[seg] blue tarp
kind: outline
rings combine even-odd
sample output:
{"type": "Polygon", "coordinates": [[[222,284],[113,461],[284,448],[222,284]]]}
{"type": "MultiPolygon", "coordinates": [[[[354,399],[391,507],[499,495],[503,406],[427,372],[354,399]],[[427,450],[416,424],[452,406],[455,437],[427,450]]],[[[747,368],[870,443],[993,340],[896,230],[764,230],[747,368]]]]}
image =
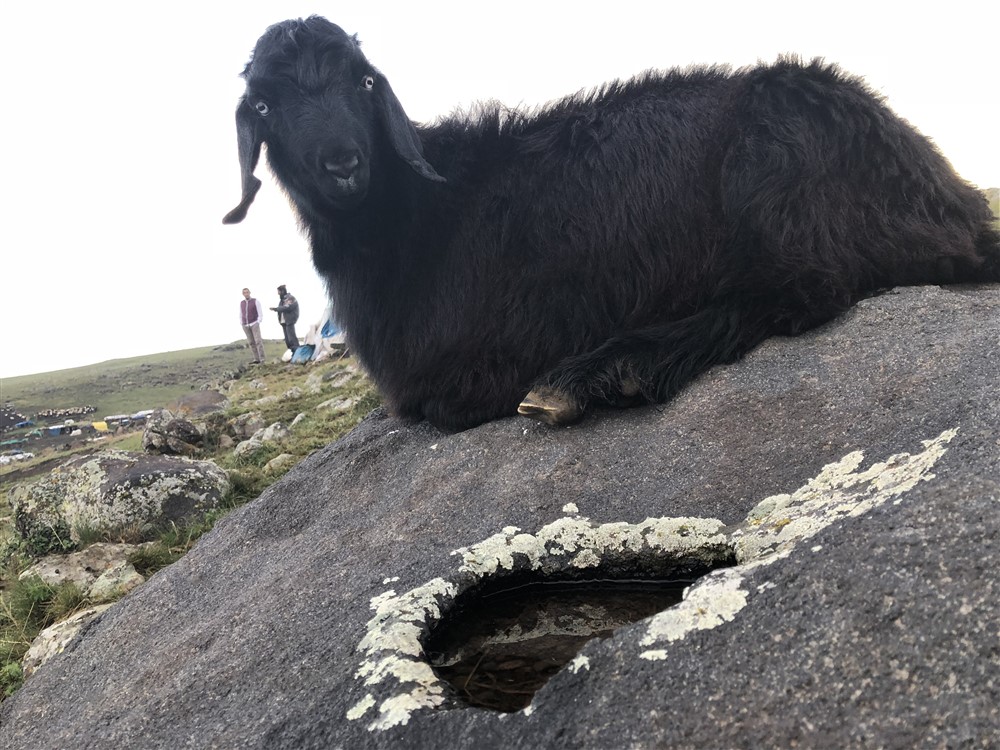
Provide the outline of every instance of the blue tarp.
{"type": "Polygon", "coordinates": [[[298,347],[292,357],[290,361],[296,364],[304,364],[309,362],[314,354],[315,346],[306,344],[298,347]]]}

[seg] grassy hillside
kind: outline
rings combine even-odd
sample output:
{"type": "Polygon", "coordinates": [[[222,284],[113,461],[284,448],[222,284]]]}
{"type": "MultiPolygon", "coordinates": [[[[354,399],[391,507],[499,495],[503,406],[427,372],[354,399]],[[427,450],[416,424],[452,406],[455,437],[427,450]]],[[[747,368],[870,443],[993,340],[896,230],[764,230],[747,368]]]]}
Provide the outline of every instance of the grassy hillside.
{"type": "MultiPolygon", "coordinates": [[[[207,382],[227,379],[251,360],[245,341],[220,346],[198,348],[103,362],[98,364],[46,373],[0,379],[0,402],[11,405],[17,412],[29,417],[44,409],[61,409],[89,405],[97,409],[90,418],[99,419],[112,414],[133,413],[140,410],[165,406],[207,382]]],[[[267,359],[280,357],[286,348],[280,341],[264,341],[267,359]]]]}
{"type": "MultiPolygon", "coordinates": [[[[132,527],[79,539],[78,548],[97,541],[125,542],[152,541],[129,559],[144,577],[182,557],[226,512],[253,499],[304,457],[347,433],[380,402],[373,386],[351,358],[299,365],[284,364],[277,361],[284,348],[279,342],[264,342],[269,364],[245,368],[249,356],[242,344],[183,351],[110,362],[94,366],[5,380],[3,398],[11,401],[21,413],[86,404],[97,405],[99,415],[163,406],[207,382],[221,384],[229,408],[204,419],[204,445],[195,457],[213,461],[228,473],[232,486],[220,507],[188,525],[136,530],[132,527]],[[229,433],[231,420],[248,412],[258,413],[266,425],[280,422],[289,427],[289,434],[248,454],[234,454],[229,433]],[[276,466],[270,462],[280,455],[288,459],[276,466]]],[[[141,430],[134,430],[99,440],[37,448],[37,441],[27,446],[36,457],[0,469],[0,701],[18,689],[23,679],[20,661],[39,631],[93,603],[72,584],[49,586],[37,578],[19,579],[20,572],[40,553],[18,536],[6,494],[14,485],[36,481],[71,456],[114,448],[141,451],[141,430]]]]}

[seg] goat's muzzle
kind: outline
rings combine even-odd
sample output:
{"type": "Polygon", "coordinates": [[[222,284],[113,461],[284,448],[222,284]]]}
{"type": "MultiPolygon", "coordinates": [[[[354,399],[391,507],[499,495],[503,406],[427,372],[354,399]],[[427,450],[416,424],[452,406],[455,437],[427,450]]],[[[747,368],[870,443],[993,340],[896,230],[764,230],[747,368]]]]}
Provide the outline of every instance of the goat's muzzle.
{"type": "Polygon", "coordinates": [[[318,152],[315,163],[315,167],[319,185],[326,198],[337,208],[353,208],[367,195],[370,174],[367,161],[357,150],[330,150],[318,152]]]}
{"type": "Polygon", "coordinates": [[[348,157],[333,158],[335,157],[328,157],[323,160],[321,166],[330,174],[336,177],[346,180],[352,177],[359,164],[358,156],[355,154],[348,157]]]}

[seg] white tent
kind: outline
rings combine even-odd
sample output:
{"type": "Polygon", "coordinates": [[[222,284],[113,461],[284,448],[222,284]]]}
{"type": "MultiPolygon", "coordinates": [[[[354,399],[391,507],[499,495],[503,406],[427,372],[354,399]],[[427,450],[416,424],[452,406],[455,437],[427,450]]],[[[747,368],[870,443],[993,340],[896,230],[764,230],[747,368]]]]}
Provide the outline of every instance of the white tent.
{"type": "Polygon", "coordinates": [[[304,339],[304,344],[314,347],[311,361],[321,361],[332,356],[343,356],[346,351],[345,334],[339,327],[333,317],[333,305],[331,301],[327,306],[321,319],[310,327],[304,339]]]}

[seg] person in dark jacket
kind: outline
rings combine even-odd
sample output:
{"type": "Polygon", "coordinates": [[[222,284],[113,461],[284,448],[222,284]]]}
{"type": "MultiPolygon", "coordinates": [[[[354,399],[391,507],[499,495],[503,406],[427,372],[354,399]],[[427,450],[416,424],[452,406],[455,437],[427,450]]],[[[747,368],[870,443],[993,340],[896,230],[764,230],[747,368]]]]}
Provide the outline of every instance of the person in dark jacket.
{"type": "Polygon", "coordinates": [[[279,305],[269,309],[278,313],[278,318],[283,330],[285,343],[288,348],[294,354],[299,345],[295,330],[295,325],[299,316],[299,305],[294,296],[288,293],[285,285],[276,287],[280,298],[279,305]]]}

